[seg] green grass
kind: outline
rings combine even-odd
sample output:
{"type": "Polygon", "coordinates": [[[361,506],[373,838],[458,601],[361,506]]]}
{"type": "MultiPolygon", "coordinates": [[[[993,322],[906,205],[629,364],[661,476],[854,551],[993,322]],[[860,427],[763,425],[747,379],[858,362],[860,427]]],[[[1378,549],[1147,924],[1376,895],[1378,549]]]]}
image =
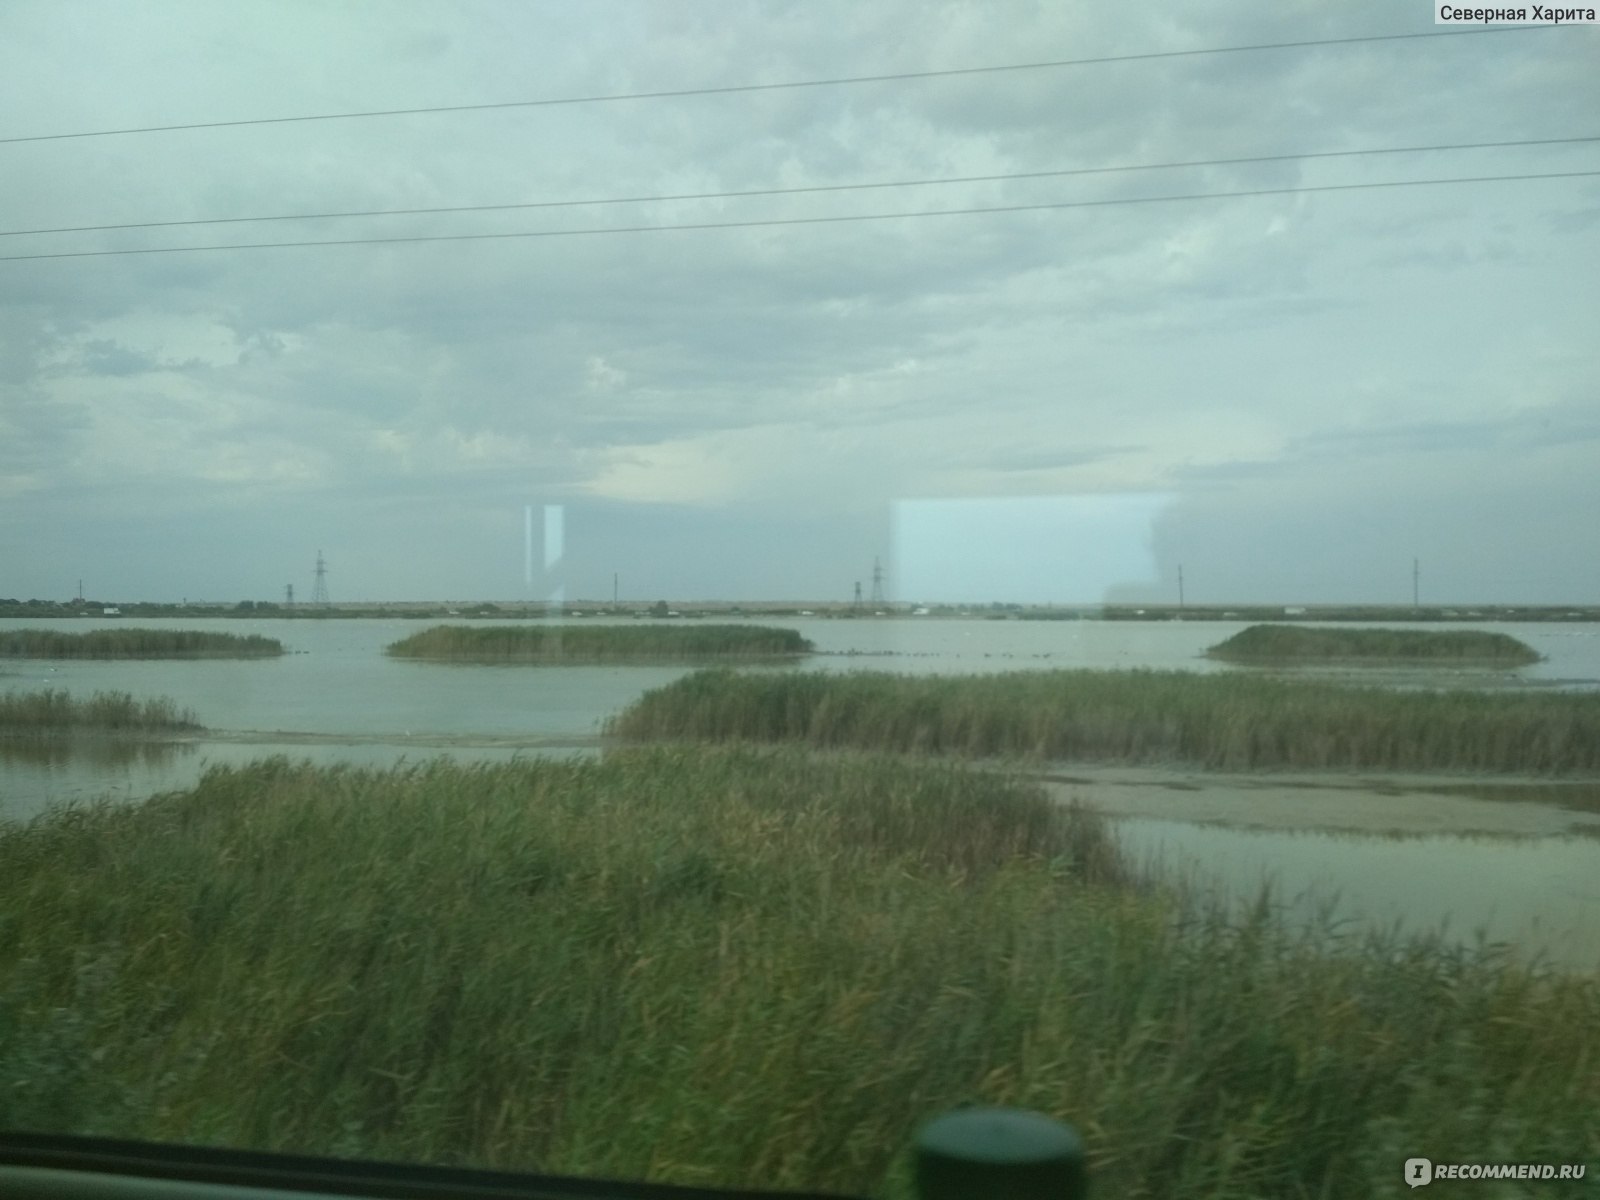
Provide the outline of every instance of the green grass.
{"type": "Polygon", "coordinates": [[[607,733],[629,740],[788,741],[814,746],[991,757],[1195,765],[1216,769],[1289,768],[1370,768],[1555,773],[1600,771],[1600,694],[1389,691],[1249,675],[1151,671],[1107,672],[1072,670],[951,677],[908,676],[883,673],[740,673],[724,669],[697,672],[646,694],[608,723],[607,733]]]}
{"type": "Polygon", "coordinates": [[[180,708],[171,698],[161,697],[138,700],[125,692],[98,692],[87,699],[77,699],[65,690],[47,689],[34,692],[13,692],[0,694],[0,735],[24,733],[97,732],[159,733],[195,731],[201,728],[192,710],[180,708]]]}
{"type": "Polygon", "coordinates": [[[1235,663],[1409,664],[1522,666],[1541,661],[1541,656],[1525,643],[1506,634],[1471,630],[1427,631],[1393,629],[1337,628],[1254,624],[1206,651],[1209,658],[1235,663]]]}
{"type": "Polygon", "coordinates": [[[140,628],[117,628],[72,633],[49,630],[0,630],[0,657],[55,659],[251,658],[277,656],[285,652],[278,640],[259,636],[182,630],[163,630],[140,628]]]}
{"type": "Polygon", "coordinates": [[[196,788],[135,806],[69,810],[0,834],[0,1126],[674,1181],[907,1195],[901,1152],[920,1122],[963,1101],[1032,1107],[1075,1122],[1088,1138],[1099,1196],[1361,1196],[1397,1193],[1405,1156],[1567,1161],[1600,1155],[1600,984],[1435,946],[1289,937],[1263,912],[1239,922],[1127,888],[1100,823],[1011,778],[946,765],[780,751],[655,748],[583,763],[545,761],[470,767],[440,761],[390,772],[294,765],[282,759],[208,773],[196,788]]]}
{"type": "Polygon", "coordinates": [[[391,656],[442,661],[539,664],[622,661],[693,661],[727,658],[748,659],[796,656],[812,652],[813,645],[791,629],[737,625],[649,625],[460,627],[438,625],[391,644],[386,650],[391,656]]]}

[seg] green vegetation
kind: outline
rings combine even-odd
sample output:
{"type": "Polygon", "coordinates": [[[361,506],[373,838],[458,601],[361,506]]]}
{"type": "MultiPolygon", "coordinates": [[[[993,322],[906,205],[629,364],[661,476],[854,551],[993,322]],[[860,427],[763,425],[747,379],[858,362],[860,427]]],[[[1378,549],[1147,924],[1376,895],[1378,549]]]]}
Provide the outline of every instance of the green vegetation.
{"type": "Polygon", "coordinates": [[[0,630],[0,657],[69,659],[244,658],[282,656],[285,647],[275,639],[258,636],[195,631],[136,628],[116,628],[73,633],[50,630],[0,630]]]}
{"type": "Polygon", "coordinates": [[[49,689],[35,692],[13,692],[0,694],[0,736],[22,733],[123,732],[186,732],[201,729],[192,710],[180,709],[169,697],[150,698],[140,701],[123,692],[97,692],[87,700],[75,699],[65,690],[49,689]]]}
{"type": "Polygon", "coordinates": [[[750,674],[713,670],[697,672],[646,694],[608,723],[607,733],[629,740],[792,741],[814,746],[988,757],[1191,764],[1217,769],[1282,768],[1376,768],[1559,773],[1600,771],[1600,694],[1541,693],[1401,692],[1230,673],[1054,671],[954,677],[922,677],[877,673],[750,674]]]}
{"type": "Polygon", "coordinates": [[[1526,644],[1506,634],[1471,630],[1432,631],[1268,625],[1253,625],[1206,651],[1209,658],[1244,664],[1318,663],[1327,664],[1375,664],[1420,663],[1434,665],[1475,665],[1520,666],[1540,661],[1541,656],[1526,644]]]}
{"type": "Polygon", "coordinates": [[[563,626],[437,627],[421,631],[389,646],[386,653],[399,657],[478,663],[582,663],[628,661],[692,661],[729,658],[745,659],[791,657],[809,653],[814,647],[795,630],[743,625],[661,626],[611,625],[577,627],[563,626]]]}
{"type": "Polygon", "coordinates": [[[471,767],[441,761],[387,772],[267,762],[209,772],[197,787],[134,806],[67,810],[0,833],[0,1125],[274,1149],[720,1184],[906,1195],[901,1152],[921,1121],[964,1100],[1036,1108],[1076,1122],[1088,1139],[1101,1196],[1373,1195],[1396,1191],[1402,1159],[1427,1150],[1516,1161],[1573,1161],[1600,1153],[1600,981],[1535,972],[1481,951],[1284,934],[1263,907],[1249,920],[1176,910],[1158,895],[1129,889],[1098,821],[1011,778],[936,764],[786,752],[655,748],[584,763],[545,761],[471,767]]]}

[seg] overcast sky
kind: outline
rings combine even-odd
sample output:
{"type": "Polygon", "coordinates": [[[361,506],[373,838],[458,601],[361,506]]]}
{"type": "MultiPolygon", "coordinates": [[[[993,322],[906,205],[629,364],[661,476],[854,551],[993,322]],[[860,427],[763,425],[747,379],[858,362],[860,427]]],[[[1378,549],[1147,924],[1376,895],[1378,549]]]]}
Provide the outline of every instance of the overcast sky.
{"type": "MultiPolygon", "coordinates": [[[[1557,603],[1600,599],[1600,178],[1593,176],[732,228],[0,261],[0,597],[159,599],[309,598],[319,549],[332,599],[610,597],[615,573],[624,599],[847,599],[880,557],[890,599],[1053,602],[1174,599],[1181,563],[1189,602],[1409,602],[1413,554],[1421,557],[1424,601],[1557,603]]],[[[0,230],[717,193],[1600,135],[1600,29],[1566,28],[1187,56],[883,82],[0,143],[0,230]]],[[[1172,4],[719,0],[258,3],[7,0],[0,8],[0,137],[765,84],[1437,31],[1425,0],[1172,4]]],[[[1085,202],[1378,182],[1600,170],[1595,141],[765,196],[0,236],[0,255],[253,243],[644,227],[1085,202]]]]}

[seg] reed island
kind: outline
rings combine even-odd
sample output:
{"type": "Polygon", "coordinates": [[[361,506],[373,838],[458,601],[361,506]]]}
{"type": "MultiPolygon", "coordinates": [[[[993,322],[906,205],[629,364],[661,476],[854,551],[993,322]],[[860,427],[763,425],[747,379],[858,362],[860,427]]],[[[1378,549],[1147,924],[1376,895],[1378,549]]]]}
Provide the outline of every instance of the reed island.
{"type": "Polygon", "coordinates": [[[1244,665],[1288,665],[1465,666],[1518,667],[1541,661],[1541,656],[1526,644],[1508,634],[1475,630],[1430,631],[1375,628],[1334,628],[1264,624],[1251,626],[1207,650],[1206,655],[1215,660],[1244,665]]]}
{"type": "Polygon", "coordinates": [[[594,626],[507,626],[489,627],[435,626],[391,644],[386,651],[392,657],[431,661],[491,664],[567,665],[607,663],[682,662],[780,660],[800,657],[813,652],[813,644],[792,629],[745,625],[640,626],[615,624],[594,626]]]}
{"type": "Polygon", "coordinates": [[[0,657],[42,659],[192,659],[277,657],[285,653],[282,643],[269,637],[203,631],[138,628],[119,628],[72,632],[22,629],[0,630],[0,657]]]}

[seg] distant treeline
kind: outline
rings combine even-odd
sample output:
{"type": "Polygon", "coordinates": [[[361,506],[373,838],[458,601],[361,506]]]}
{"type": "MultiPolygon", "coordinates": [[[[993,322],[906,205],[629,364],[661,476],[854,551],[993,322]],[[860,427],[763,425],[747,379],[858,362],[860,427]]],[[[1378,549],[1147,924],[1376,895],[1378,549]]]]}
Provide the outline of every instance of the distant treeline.
{"type": "Polygon", "coordinates": [[[129,628],[91,630],[79,633],[50,630],[0,630],[0,657],[63,659],[246,658],[278,656],[285,652],[282,643],[274,639],[259,636],[183,630],[129,628]]]}
{"type": "Polygon", "coordinates": [[[500,626],[486,627],[437,626],[391,644],[386,652],[397,657],[487,663],[535,663],[663,660],[690,661],[719,658],[767,658],[802,655],[813,651],[812,643],[793,630],[758,626],[726,625],[605,625],[580,627],[564,626],[552,627],[500,626]]]}
{"type": "Polygon", "coordinates": [[[0,619],[37,617],[54,619],[75,617],[190,618],[346,619],[375,617],[382,618],[444,616],[448,606],[440,605],[435,609],[371,607],[347,608],[310,604],[288,605],[265,601],[246,601],[222,604],[200,603],[109,602],[95,601],[70,602],[0,599],[0,619]]]}
{"type": "Polygon", "coordinates": [[[100,616],[108,606],[118,609],[109,616],[177,618],[358,619],[436,619],[455,617],[517,619],[660,616],[691,619],[747,616],[765,618],[806,617],[829,618],[907,617],[1006,620],[1224,621],[1363,622],[1600,622],[1600,605],[1570,605],[1447,607],[1436,606],[1318,605],[1186,605],[1130,605],[1033,606],[1004,602],[969,604],[887,602],[869,607],[849,602],[813,601],[800,604],[753,602],[743,605],[717,601],[683,602],[670,613],[655,611],[658,605],[581,599],[559,607],[546,603],[415,602],[411,601],[365,602],[341,606],[309,602],[291,603],[268,601],[158,603],[145,601],[64,601],[0,598],[0,618],[100,616]]]}
{"type": "Polygon", "coordinates": [[[632,740],[678,739],[772,742],[983,757],[1189,764],[1216,769],[1281,768],[1445,769],[1558,773],[1600,770],[1600,694],[1393,691],[1244,675],[1159,671],[1110,672],[1071,670],[954,677],[923,677],[876,673],[744,674],[725,669],[700,671],[647,693],[608,723],[608,734],[632,740]]]}
{"type": "Polygon", "coordinates": [[[1237,663],[1303,662],[1308,663],[1477,663],[1507,666],[1527,665],[1541,660],[1541,656],[1525,643],[1504,633],[1473,630],[1432,631],[1381,629],[1338,629],[1255,624],[1206,651],[1210,658],[1237,663]]]}
{"type": "Polygon", "coordinates": [[[1118,605],[1085,614],[1118,621],[1186,621],[1401,622],[1444,623],[1462,621],[1535,622],[1600,621],[1600,607],[1589,605],[1552,605],[1528,606],[1482,605],[1473,607],[1346,605],[1265,606],[1257,605],[1217,606],[1148,605],[1141,607],[1118,605]]]}
{"type": "Polygon", "coordinates": [[[87,699],[76,699],[64,690],[48,689],[43,691],[0,694],[0,733],[113,732],[181,732],[201,729],[192,710],[180,708],[171,698],[161,697],[136,700],[126,692],[99,692],[87,699]]]}

